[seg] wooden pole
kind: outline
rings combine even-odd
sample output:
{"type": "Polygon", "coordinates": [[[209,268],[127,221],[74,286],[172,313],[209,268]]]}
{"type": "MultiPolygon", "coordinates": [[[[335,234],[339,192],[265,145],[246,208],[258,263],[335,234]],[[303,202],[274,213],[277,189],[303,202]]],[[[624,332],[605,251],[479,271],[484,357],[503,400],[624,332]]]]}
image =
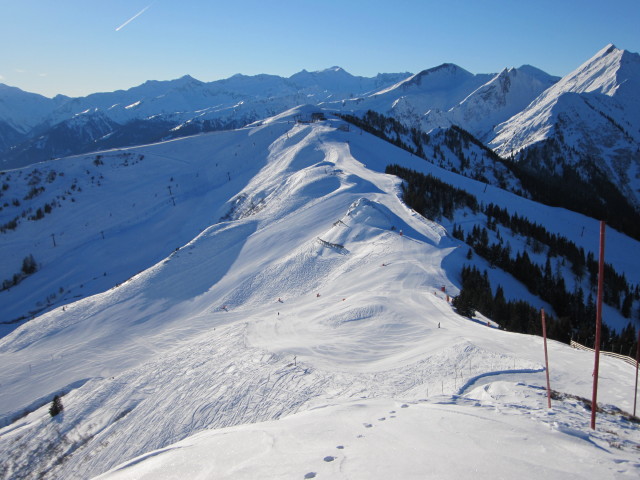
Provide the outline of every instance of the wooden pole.
{"type": "Polygon", "coordinates": [[[599,259],[598,282],[596,321],[596,335],[594,348],[595,354],[593,377],[593,387],[591,411],[591,429],[595,430],[595,425],[597,405],[597,395],[599,368],[599,361],[601,337],[602,309],[603,284],[604,268],[605,229],[605,222],[600,220],[600,238],[599,259]]]}
{"type": "Polygon", "coordinates": [[[551,397],[550,380],[549,367],[548,356],[547,343],[546,326],[546,322],[544,309],[541,309],[541,316],[542,326],[544,345],[544,349],[546,372],[547,394],[548,404],[548,408],[551,408],[551,397]]]}
{"type": "Polygon", "coordinates": [[[638,332],[637,348],[636,357],[636,372],[635,381],[634,400],[633,415],[635,418],[636,414],[636,401],[637,397],[638,377],[638,366],[640,359],[640,329],[638,332]]]}

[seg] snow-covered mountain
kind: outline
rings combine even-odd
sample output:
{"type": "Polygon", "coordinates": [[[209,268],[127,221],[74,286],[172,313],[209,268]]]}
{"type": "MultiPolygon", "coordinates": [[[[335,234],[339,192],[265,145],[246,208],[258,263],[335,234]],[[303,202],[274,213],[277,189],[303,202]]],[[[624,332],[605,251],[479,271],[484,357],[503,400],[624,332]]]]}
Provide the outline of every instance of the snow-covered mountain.
{"type": "Polygon", "coordinates": [[[65,101],[67,97],[57,96],[53,100],[37,94],[25,92],[15,87],[0,84],[0,152],[4,151],[26,139],[31,130],[47,118],[55,109],[59,105],[65,101]]]}
{"type": "Polygon", "coordinates": [[[59,95],[52,99],[40,95],[22,91],[18,88],[0,84],[0,123],[8,125],[16,131],[22,134],[26,134],[32,129],[42,122],[59,106],[65,102],[69,98],[59,95]]]}
{"type": "Polygon", "coordinates": [[[471,93],[462,101],[446,111],[438,110],[429,112],[423,117],[421,128],[426,131],[439,127],[460,126],[482,140],[492,132],[493,128],[521,111],[540,94],[559,80],[558,76],[554,77],[534,67],[526,65],[516,68],[505,69],[486,83],[471,93]]]}
{"type": "Polygon", "coordinates": [[[369,95],[353,99],[346,99],[340,102],[334,102],[327,104],[332,108],[338,108],[342,111],[351,112],[363,112],[371,110],[393,117],[408,125],[419,126],[422,118],[427,112],[447,110],[456,105],[477,88],[489,80],[494,75],[482,74],[473,74],[454,64],[443,64],[437,67],[422,71],[403,80],[387,88],[382,89],[369,95]]]}
{"type": "MultiPolygon", "coordinates": [[[[559,392],[552,411],[545,410],[542,339],[498,330],[494,321],[477,314],[473,320],[456,314],[446,296],[459,293],[461,266],[466,263],[486,269],[493,285],[502,284],[506,299],[522,299],[553,311],[509,275],[475,255],[468,259],[468,247],[447,232],[455,224],[470,232],[485,217],[465,207],[441,224],[418,215],[399,200],[400,179],[383,173],[390,162],[434,175],[481,199],[545,225],[550,232],[571,238],[589,253],[596,250],[598,222],[569,211],[547,207],[439,167],[332,117],[316,123],[294,122],[312,118],[316,107],[301,107],[242,129],[188,137],[151,145],[71,157],[2,174],[3,195],[20,203],[0,211],[3,222],[26,209],[0,237],[9,262],[2,275],[19,272],[24,258],[33,255],[37,268],[0,295],[4,319],[39,302],[42,312],[0,339],[0,402],[1,478],[90,478],[113,468],[112,478],[174,478],[192,467],[224,478],[349,476],[418,478],[424,475],[423,455],[403,453],[394,459],[384,452],[389,434],[397,445],[439,444],[447,455],[432,462],[445,479],[476,469],[483,458],[498,458],[479,478],[519,471],[523,478],[565,478],[570,466],[576,475],[637,476],[638,428],[617,413],[600,413],[598,431],[588,431],[588,413],[577,398],[590,396],[592,356],[555,341],[550,344],[552,387],[559,392]],[[495,442],[482,442],[482,455],[459,455],[460,435],[466,439],[493,438],[495,442]],[[64,413],[52,418],[47,410],[54,394],[63,394],[64,413]],[[520,453],[533,445],[537,454],[527,456],[533,467],[523,473],[520,453]],[[182,441],[207,449],[212,460],[198,459],[200,449],[171,444],[182,441]],[[553,449],[543,448],[541,437],[552,442],[553,449]],[[439,428],[416,428],[435,421],[439,428]]],[[[632,367],[616,359],[602,358],[600,398],[608,412],[631,409],[632,367]]],[[[638,242],[610,229],[608,260],[632,282],[640,282],[638,242]]],[[[509,241],[514,253],[530,248],[522,236],[501,228],[491,232],[509,241]]],[[[554,269],[563,277],[570,267],[554,261],[554,269]]],[[[542,262],[546,253],[530,251],[533,259],[542,262]]]]}
{"type": "Polygon", "coordinates": [[[5,86],[0,91],[0,149],[5,150],[0,160],[3,169],[15,168],[51,158],[107,148],[140,144],[207,131],[237,128],[262,118],[274,115],[300,104],[321,102],[336,98],[348,98],[361,95],[391,85],[408,76],[408,73],[382,74],[369,78],[354,76],[337,66],[318,72],[303,71],[288,78],[271,75],[244,76],[239,74],[224,80],[205,83],[188,76],[169,81],[149,81],[125,91],[98,93],[79,98],[58,97],[50,99],[5,86]]]}
{"type": "Polygon", "coordinates": [[[332,108],[361,115],[369,109],[394,118],[406,125],[429,132],[437,128],[447,128],[453,125],[459,126],[481,139],[491,133],[494,127],[522,110],[540,94],[559,79],[529,65],[506,69],[497,74],[473,74],[453,64],[445,64],[423,71],[404,80],[395,85],[364,97],[329,103],[332,108]]]}
{"type": "Polygon", "coordinates": [[[589,60],[548,89],[525,109],[497,127],[493,139],[488,143],[502,156],[514,155],[533,169],[562,174],[564,166],[578,171],[584,178],[591,179],[596,171],[613,184],[636,209],[640,209],[640,152],[638,148],[640,135],[640,55],[608,45],[589,60]]]}
{"type": "MultiPolygon", "coordinates": [[[[640,135],[640,121],[638,116],[640,83],[640,56],[609,45],[580,67],[560,80],[530,66],[504,70],[473,90],[461,95],[478,77],[450,64],[420,74],[373,95],[329,105],[363,118],[371,110],[393,118],[409,128],[439,136],[453,128],[465,130],[495,150],[502,158],[489,163],[459,156],[465,168],[453,161],[448,168],[502,186],[546,204],[564,207],[604,220],[635,238],[640,238],[640,153],[637,146],[640,135]]],[[[425,152],[427,159],[444,167],[439,150],[425,152]]]]}
{"type": "MultiPolygon", "coordinates": [[[[579,213],[534,202],[537,188],[568,177],[572,193],[585,185],[613,203],[597,203],[605,212],[619,200],[607,181],[629,196],[638,173],[632,145],[638,145],[638,55],[609,47],[560,82],[528,65],[493,75],[474,75],[450,63],[409,77],[391,74],[368,79],[351,76],[338,67],[281,78],[267,75],[239,76],[208,84],[188,77],[77,99],[43,100],[32,96],[24,103],[42,117],[30,127],[6,108],[0,122],[1,139],[29,138],[12,150],[14,160],[38,151],[52,157],[77,141],[76,155],[0,172],[0,421],[0,478],[172,478],[198,475],[225,478],[421,478],[433,471],[441,478],[516,476],[527,478],[636,478],[640,472],[638,423],[624,412],[633,409],[634,368],[617,358],[601,358],[598,430],[587,428],[594,356],[553,340],[549,346],[553,410],[546,409],[544,363],[538,309],[547,311],[552,338],[593,344],[592,318],[599,221],[579,213]],[[478,133],[520,108],[525,109],[497,127],[495,150],[509,157],[507,128],[512,128],[514,159],[500,158],[465,130],[478,133]],[[55,394],[61,395],[64,412],[52,418],[47,411],[55,394]],[[462,317],[464,294],[479,294],[480,302],[462,317]],[[475,270],[476,291],[466,281],[475,270]],[[548,183],[531,180],[541,173],[548,183]]],[[[625,354],[632,354],[640,305],[640,241],[608,227],[604,342],[625,354]]]]}
{"type": "Polygon", "coordinates": [[[394,104],[401,98],[405,102],[414,106],[416,110],[425,112],[431,109],[445,110],[459,103],[471,91],[488,80],[492,76],[485,74],[472,74],[464,69],[453,64],[443,64],[437,67],[422,71],[391,87],[375,94],[376,100],[383,101],[392,97],[394,104]],[[402,96],[397,95],[401,92],[402,96]]]}

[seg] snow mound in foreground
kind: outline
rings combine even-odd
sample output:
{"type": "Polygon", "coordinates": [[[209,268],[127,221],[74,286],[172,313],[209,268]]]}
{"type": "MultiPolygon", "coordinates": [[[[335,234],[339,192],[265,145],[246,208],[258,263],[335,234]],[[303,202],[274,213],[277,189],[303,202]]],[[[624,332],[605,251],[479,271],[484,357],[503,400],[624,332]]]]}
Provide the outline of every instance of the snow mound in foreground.
{"type": "Polygon", "coordinates": [[[378,479],[401,478],[425,478],[458,479],[472,474],[477,479],[512,478],[538,479],[595,478],[631,478],[638,473],[637,456],[634,451],[640,439],[637,430],[606,420],[608,432],[589,434],[584,427],[588,412],[572,415],[573,406],[557,402],[552,410],[546,410],[544,392],[520,383],[500,382],[494,389],[502,390],[510,399],[528,398],[528,408],[505,402],[486,404],[462,398],[441,398],[405,403],[386,399],[352,401],[293,415],[280,421],[241,426],[201,433],[169,447],[146,454],[122,465],[97,478],[104,480],[199,478],[211,477],[241,479],[270,478],[359,478],[378,479]]]}

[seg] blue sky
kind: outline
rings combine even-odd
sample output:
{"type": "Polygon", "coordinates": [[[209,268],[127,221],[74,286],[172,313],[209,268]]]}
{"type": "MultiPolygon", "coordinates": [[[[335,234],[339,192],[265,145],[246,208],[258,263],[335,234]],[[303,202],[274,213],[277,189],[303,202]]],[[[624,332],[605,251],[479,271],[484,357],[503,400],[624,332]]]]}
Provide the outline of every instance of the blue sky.
{"type": "Polygon", "coordinates": [[[167,80],[188,74],[207,82],[240,73],[250,75],[265,73],[288,76],[303,69],[318,70],[338,65],[355,75],[372,76],[379,72],[415,72],[450,61],[474,73],[497,72],[503,68],[528,63],[555,75],[566,75],[609,43],[634,52],[640,52],[640,0],[529,0],[366,1],[354,0],[246,0],[224,1],[184,0],[180,2],[165,0],[0,0],[0,82],[49,96],[60,93],[72,96],[129,88],[150,79],[167,80]]]}

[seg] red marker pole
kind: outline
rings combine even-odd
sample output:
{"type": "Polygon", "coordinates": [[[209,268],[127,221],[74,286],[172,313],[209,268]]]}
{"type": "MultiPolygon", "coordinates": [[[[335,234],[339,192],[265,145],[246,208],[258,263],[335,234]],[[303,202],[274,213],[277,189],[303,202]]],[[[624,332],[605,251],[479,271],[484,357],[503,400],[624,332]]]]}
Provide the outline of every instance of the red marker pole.
{"type": "Polygon", "coordinates": [[[636,359],[636,372],[635,381],[634,400],[633,415],[635,418],[636,414],[636,401],[637,397],[638,377],[638,366],[640,359],[640,331],[639,329],[638,336],[637,346],[636,359]]]}
{"type": "Polygon", "coordinates": [[[591,429],[595,430],[595,425],[597,405],[597,395],[599,368],[599,361],[601,337],[602,307],[603,286],[604,266],[605,231],[605,222],[600,220],[600,240],[599,259],[598,282],[596,321],[596,335],[594,348],[595,354],[593,377],[593,388],[591,412],[591,429]]]}
{"type": "Polygon", "coordinates": [[[541,316],[543,336],[544,346],[545,363],[546,369],[547,394],[548,402],[548,408],[551,408],[551,394],[549,372],[549,367],[548,356],[547,343],[546,326],[546,322],[544,309],[541,309],[541,316]]]}

